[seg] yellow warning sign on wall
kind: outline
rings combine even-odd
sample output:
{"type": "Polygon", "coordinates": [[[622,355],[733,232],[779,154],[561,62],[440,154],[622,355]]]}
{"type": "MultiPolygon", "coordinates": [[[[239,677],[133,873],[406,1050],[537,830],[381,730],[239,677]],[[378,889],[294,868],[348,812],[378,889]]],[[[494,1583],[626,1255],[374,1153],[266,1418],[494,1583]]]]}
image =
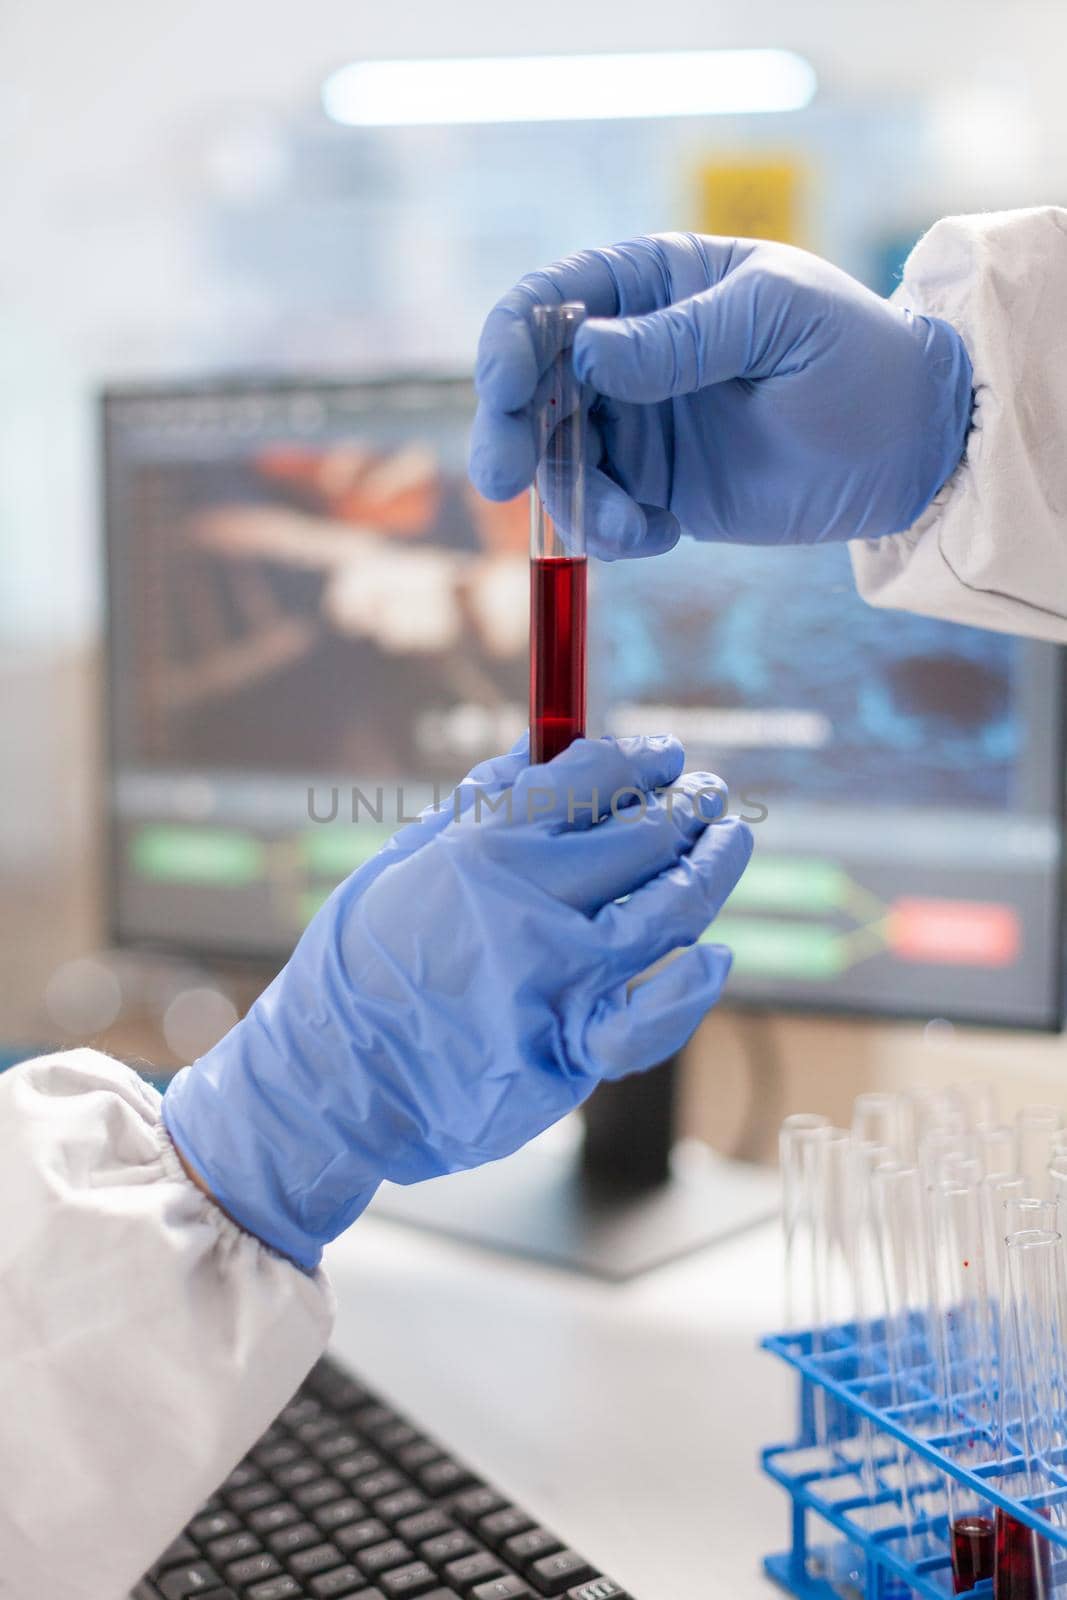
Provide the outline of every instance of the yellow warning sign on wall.
{"type": "Polygon", "coordinates": [[[791,244],[802,244],[801,214],[803,174],[798,164],[787,159],[769,160],[735,159],[704,163],[698,171],[699,194],[698,225],[700,232],[719,235],[771,239],[791,244]]]}

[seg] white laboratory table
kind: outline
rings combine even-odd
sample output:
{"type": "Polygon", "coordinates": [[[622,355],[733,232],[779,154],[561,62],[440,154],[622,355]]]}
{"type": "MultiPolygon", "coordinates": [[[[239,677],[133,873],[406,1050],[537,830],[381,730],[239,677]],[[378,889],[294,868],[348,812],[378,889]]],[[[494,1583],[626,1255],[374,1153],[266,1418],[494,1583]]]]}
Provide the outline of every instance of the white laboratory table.
{"type": "Polygon", "coordinates": [[[759,1445],[787,1437],[791,1412],[788,1375],[756,1347],[758,1337],[780,1321],[781,1271],[776,1229],[766,1226],[618,1287],[489,1253],[367,1216],[326,1253],[340,1309],[332,1349],[397,1405],[617,1579],[639,1600],[763,1600],[780,1593],[760,1574],[761,1555],[785,1546],[786,1499],[757,1469],[759,1445]]]}

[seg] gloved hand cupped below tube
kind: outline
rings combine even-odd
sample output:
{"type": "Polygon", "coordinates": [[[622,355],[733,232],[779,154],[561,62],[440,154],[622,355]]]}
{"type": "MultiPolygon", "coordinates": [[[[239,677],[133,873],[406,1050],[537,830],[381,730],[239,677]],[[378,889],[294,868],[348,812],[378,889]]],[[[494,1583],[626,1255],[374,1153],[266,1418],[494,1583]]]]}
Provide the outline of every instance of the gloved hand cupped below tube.
{"type": "Polygon", "coordinates": [[[378,856],[340,885],[309,925],[288,964],[237,1026],[200,1060],[177,1075],[163,1100],[165,1124],[179,1151],[227,1212],[251,1232],[307,1269],[317,1264],[322,1246],[357,1218],[382,1180],[410,1183],[506,1156],[583,1102],[600,1081],[646,1069],[682,1046],[721,991],[731,963],[728,950],[699,940],[746,867],[753,843],[747,826],[722,811],[722,785],[709,774],[682,775],[683,749],[673,738],[579,740],[548,766],[528,767],[525,746],[470,775],[456,805],[402,830],[378,856]],[[635,988],[631,980],[680,947],[686,952],[635,988]]]}

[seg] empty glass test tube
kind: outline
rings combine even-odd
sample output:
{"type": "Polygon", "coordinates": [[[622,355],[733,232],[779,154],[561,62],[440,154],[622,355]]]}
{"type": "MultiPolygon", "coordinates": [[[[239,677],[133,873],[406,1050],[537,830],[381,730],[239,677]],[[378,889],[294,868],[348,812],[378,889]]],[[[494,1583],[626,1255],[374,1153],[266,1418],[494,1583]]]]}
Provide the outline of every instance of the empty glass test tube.
{"type": "Polygon", "coordinates": [[[969,1131],[976,1132],[997,1122],[998,1112],[997,1096],[993,1085],[980,1079],[954,1083],[949,1092],[952,1101],[962,1114],[969,1131]]]}
{"type": "Polygon", "coordinates": [[[883,1092],[869,1092],[858,1095],[853,1102],[852,1134],[855,1142],[881,1146],[897,1154],[900,1145],[902,1109],[898,1096],[883,1092]]]}
{"type": "MultiPolygon", "coordinates": [[[[897,1407],[915,1399],[911,1378],[931,1364],[930,1314],[931,1306],[926,1238],[925,1192],[918,1168],[897,1163],[878,1166],[873,1175],[874,1207],[882,1270],[884,1298],[886,1351],[892,1404],[897,1407]]],[[[926,1552],[919,1548],[915,1533],[916,1507],[916,1476],[907,1447],[897,1444],[898,1493],[907,1559],[917,1559],[926,1552]]]]}
{"type": "Polygon", "coordinates": [[[577,303],[535,307],[533,317],[535,337],[550,361],[537,392],[538,460],[531,496],[530,709],[531,762],[547,762],[586,732],[587,578],[585,527],[585,412],[571,354],[575,333],[585,319],[585,307],[577,303]]]}
{"type": "Polygon", "coordinates": [[[1027,1104],[1019,1111],[1016,1121],[1016,1130],[1018,1145],[1018,1171],[1026,1176],[1032,1194],[1043,1195],[1046,1187],[1047,1172],[1055,1140],[1064,1126],[1063,1114],[1053,1105],[1027,1104]]]}
{"type": "MultiPolygon", "coordinates": [[[[1004,1247],[1007,1228],[1004,1213],[1004,1205],[1007,1200],[1024,1198],[1027,1192],[1026,1181],[1021,1174],[994,1174],[983,1180],[980,1190],[986,1277],[988,1288],[995,1305],[999,1307],[1002,1299],[1004,1264],[1004,1247]]],[[[999,1320],[996,1332],[999,1341],[999,1320]]]]}
{"type": "Polygon", "coordinates": [[[984,1176],[1016,1173],[1018,1169],[1016,1130],[1007,1124],[985,1124],[977,1130],[978,1153],[984,1176]]]}

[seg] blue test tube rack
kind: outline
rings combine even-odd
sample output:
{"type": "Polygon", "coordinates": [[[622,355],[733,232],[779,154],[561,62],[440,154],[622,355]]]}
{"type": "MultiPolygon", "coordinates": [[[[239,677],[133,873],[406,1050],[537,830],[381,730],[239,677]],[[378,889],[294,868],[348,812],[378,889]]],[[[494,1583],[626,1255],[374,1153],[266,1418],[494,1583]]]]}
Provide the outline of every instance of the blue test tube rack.
{"type": "MultiPolygon", "coordinates": [[[[790,1545],[784,1552],[765,1558],[765,1573],[796,1600],[839,1600],[842,1590],[819,1573],[819,1524],[836,1530],[851,1553],[850,1567],[859,1574],[854,1592],[864,1600],[942,1600],[953,1594],[950,1532],[942,1488],[948,1475],[986,1502],[1040,1533],[1050,1546],[1051,1588],[1067,1584],[1067,1451],[1039,1462],[1042,1494],[1020,1497],[1005,1492],[1025,1467],[1021,1454],[1007,1453],[972,1470],[952,1454],[983,1439],[993,1448],[987,1418],[990,1397],[959,1383],[947,1432],[943,1402],[936,1396],[934,1364],[923,1357],[921,1337],[916,1340],[916,1365],[891,1378],[882,1326],[875,1324],[861,1346],[854,1325],[775,1335],[762,1340],[762,1347],[791,1367],[798,1379],[796,1437],[761,1451],[762,1470],[785,1490],[790,1502],[790,1545]],[[816,1450],[815,1404],[826,1408],[830,1445],[816,1450]],[[903,1481],[912,1510],[910,1531],[903,1507],[903,1481]]],[[[992,1600],[992,1584],[985,1580],[966,1593],[970,1600],[992,1600]]],[[[1018,1430],[1008,1423],[1009,1449],[1018,1452],[1018,1430]]]]}

